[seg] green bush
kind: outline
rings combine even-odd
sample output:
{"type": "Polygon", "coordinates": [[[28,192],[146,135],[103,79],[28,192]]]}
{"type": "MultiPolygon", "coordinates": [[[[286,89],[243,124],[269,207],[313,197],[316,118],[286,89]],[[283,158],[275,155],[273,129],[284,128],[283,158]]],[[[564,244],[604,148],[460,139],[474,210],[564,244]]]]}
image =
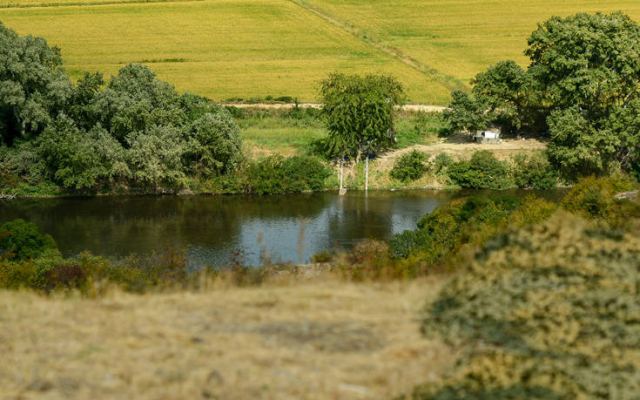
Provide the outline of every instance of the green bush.
{"type": "Polygon", "coordinates": [[[415,150],[404,154],[399,158],[396,161],[390,173],[391,177],[397,180],[404,182],[414,181],[421,178],[429,169],[429,156],[422,152],[415,150]]]}
{"type": "Polygon", "coordinates": [[[39,155],[46,164],[52,181],[67,189],[78,190],[96,190],[109,185],[119,180],[127,179],[130,173],[125,161],[125,151],[121,145],[103,129],[95,128],[88,132],[84,132],[75,127],[72,121],[65,117],[61,117],[41,134],[37,141],[39,155]]]}
{"type": "Polygon", "coordinates": [[[508,167],[506,163],[496,159],[494,155],[489,151],[484,150],[475,152],[469,161],[460,161],[453,164],[448,168],[448,174],[452,182],[463,188],[500,190],[508,188],[512,185],[509,175],[508,167]]]}
{"type": "Polygon", "coordinates": [[[188,275],[186,261],[183,254],[169,251],[158,256],[151,256],[143,259],[131,257],[118,262],[113,262],[101,257],[93,256],[88,253],[83,253],[76,257],[65,259],[56,251],[48,250],[36,258],[19,261],[0,260],[0,288],[16,289],[27,288],[47,293],[62,290],[77,290],[85,294],[96,294],[111,285],[115,285],[126,291],[139,293],[152,289],[161,289],[165,287],[184,287],[197,278],[196,274],[188,275]]]}
{"type": "Polygon", "coordinates": [[[615,195],[618,193],[632,190],[637,188],[637,184],[633,179],[623,175],[612,175],[614,176],[601,178],[589,177],[580,179],[564,197],[561,203],[564,208],[569,211],[580,215],[587,218],[600,220],[616,227],[622,227],[633,221],[631,217],[640,216],[640,204],[631,202],[616,200],[615,195]]]}
{"type": "Polygon", "coordinates": [[[0,188],[6,189],[19,187],[21,185],[37,186],[43,183],[46,172],[46,165],[38,153],[38,149],[34,146],[33,142],[23,142],[11,147],[0,145],[0,188]]]}
{"type": "Polygon", "coordinates": [[[512,171],[515,183],[517,187],[525,189],[548,190],[557,186],[558,180],[558,174],[551,166],[549,162],[545,156],[541,154],[537,154],[529,157],[522,154],[518,154],[513,159],[513,167],[512,171]]]}
{"type": "Polygon", "coordinates": [[[17,219],[0,225],[0,259],[15,261],[27,260],[39,257],[49,250],[57,250],[55,242],[51,236],[41,233],[39,229],[35,224],[27,222],[21,219],[17,219]]]}
{"type": "Polygon", "coordinates": [[[138,64],[125,65],[107,82],[100,73],[87,73],[74,84],[66,75],[59,49],[50,47],[43,38],[21,37],[0,23],[0,53],[7,62],[0,71],[0,81],[6,86],[0,104],[0,184],[4,191],[22,194],[33,192],[57,192],[50,187],[54,184],[68,191],[96,192],[124,189],[164,191],[182,189],[187,175],[209,178],[234,171],[242,159],[239,129],[229,112],[204,98],[189,94],[180,94],[169,84],[160,80],[148,67],[138,64]]]}
{"type": "Polygon", "coordinates": [[[451,263],[455,255],[460,252],[463,247],[468,246],[474,247],[480,245],[493,236],[511,227],[518,226],[523,226],[543,220],[549,217],[555,208],[552,204],[534,197],[529,197],[522,199],[512,196],[495,194],[487,196],[477,196],[456,200],[443,207],[436,209],[433,213],[425,215],[418,223],[418,228],[414,231],[407,231],[392,238],[390,242],[390,254],[394,259],[409,258],[414,262],[422,262],[428,266],[444,262],[451,263]]]}
{"type": "Polygon", "coordinates": [[[439,176],[447,175],[448,169],[451,165],[455,163],[453,157],[446,153],[440,153],[435,156],[433,164],[434,173],[439,176]]]}
{"type": "Polygon", "coordinates": [[[545,223],[497,238],[484,252],[479,253],[469,272],[457,275],[442,291],[437,300],[427,310],[422,329],[427,336],[441,338],[451,345],[464,350],[454,370],[442,383],[415,390],[415,399],[612,399],[633,399],[640,393],[640,300],[636,286],[640,279],[640,238],[600,228],[575,216],[560,213],[545,223]]]}
{"type": "Polygon", "coordinates": [[[268,194],[274,194],[295,193],[307,191],[317,191],[323,189],[325,180],[331,175],[330,171],[319,159],[309,156],[294,156],[286,159],[280,156],[271,156],[259,161],[251,163],[244,173],[246,177],[239,178],[246,186],[244,190],[249,193],[253,193],[261,195],[268,194]]]}
{"type": "Polygon", "coordinates": [[[186,132],[187,138],[186,150],[184,163],[192,173],[204,176],[218,175],[233,172],[240,164],[242,160],[242,153],[240,131],[238,126],[227,112],[221,110],[217,113],[207,113],[192,123],[190,129],[186,132]]]}

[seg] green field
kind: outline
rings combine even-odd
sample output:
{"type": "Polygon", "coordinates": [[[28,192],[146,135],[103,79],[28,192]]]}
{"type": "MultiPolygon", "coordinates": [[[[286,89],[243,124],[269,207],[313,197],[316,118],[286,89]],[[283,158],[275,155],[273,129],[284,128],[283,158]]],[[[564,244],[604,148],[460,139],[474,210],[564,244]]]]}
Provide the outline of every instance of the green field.
{"type": "Polygon", "coordinates": [[[512,58],[524,63],[523,51],[528,34],[536,27],[536,23],[554,15],[565,15],[581,11],[625,11],[635,18],[640,17],[640,3],[636,0],[531,1],[519,0],[349,0],[321,0],[299,1],[273,0],[136,1],[88,0],[0,0],[0,21],[21,33],[43,36],[62,50],[68,71],[76,78],[84,71],[102,71],[110,75],[127,62],[142,62],[148,64],[164,79],[174,83],[178,89],[191,91],[217,100],[290,95],[305,101],[317,100],[318,81],[332,71],[354,72],[386,72],[396,76],[406,85],[410,101],[435,104],[446,103],[451,88],[465,86],[474,74],[498,60],[512,58]]]}

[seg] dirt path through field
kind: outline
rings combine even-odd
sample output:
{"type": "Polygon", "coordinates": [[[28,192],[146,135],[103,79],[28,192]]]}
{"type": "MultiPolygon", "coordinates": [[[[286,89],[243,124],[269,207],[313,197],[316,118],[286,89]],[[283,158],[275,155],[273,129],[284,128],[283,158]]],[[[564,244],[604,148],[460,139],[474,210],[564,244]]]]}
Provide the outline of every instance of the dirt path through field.
{"type": "MultiPolygon", "coordinates": [[[[291,103],[243,103],[229,102],[222,104],[225,106],[248,109],[262,109],[285,110],[292,109],[296,107],[305,108],[321,109],[323,104],[317,103],[297,103],[299,104],[291,103]]],[[[399,107],[400,110],[410,112],[443,112],[448,107],[434,105],[414,104],[407,104],[399,107]]]]}
{"type": "Polygon", "coordinates": [[[444,140],[435,144],[423,145],[416,145],[387,153],[379,158],[378,161],[381,166],[387,165],[391,166],[396,159],[404,154],[414,150],[422,151],[432,156],[442,153],[446,153],[456,158],[465,158],[470,156],[473,152],[481,150],[487,150],[492,152],[499,159],[507,159],[518,153],[526,153],[542,151],[546,148],[546,143],[535,139],[524,139],[520,140],[514,139],[508,139],[499,143],[491,144],[480,144],[468,142],[454,142],[444,140]]]}
{"type": "Polygon", "coordinates": [[[388,55],[422,74],[427,77],[438,81],[450,90],[467,88],[466,84],[460,80],[454,77],[425,64],[406,54],[401,50],[395,47],[389,45],[375,38],[370,32],[366,32],[349,22],[340,19],[318,6],[303,0],[291,0],[292,2],[308,12],[315,15],[356,38],[362,42],[388,55]]]}

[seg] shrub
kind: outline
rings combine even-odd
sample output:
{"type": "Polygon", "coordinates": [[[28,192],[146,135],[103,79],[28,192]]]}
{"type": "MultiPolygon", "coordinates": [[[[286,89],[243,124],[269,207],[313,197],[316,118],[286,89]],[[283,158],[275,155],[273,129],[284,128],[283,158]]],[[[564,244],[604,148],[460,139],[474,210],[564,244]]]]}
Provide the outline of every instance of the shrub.
{"type": "Polygon", "coordinates": [[[392,178],[405,182],[413,181],[419,179],[429,170],[429,166],[428,162],[429,156],[422,152],[415,150],[404,154],[399,158],[396,161],[390,173],[392,178]]]}
{"type": "Polygon", "coordinates": [[[331,174],[330,170],[317,158],[309,156],[295,156],[286,159],[280,156],[271,156],[256,162],[251,163],[244,173],[246,174],[246,184],[245,191],[251,193],[262,195],[267,194],[275,194],[294,193],[308,191],[316,191],[324,188],[324,182],[331,174]]]}
{"type": "Polygon", "coordinates": [[[461,161],[453,164],[449,167],[448,172],[449,178],[456,184],[463,188],[500,190],[508,188],[512,185],[509,178],[508,168],[505,162],[497,160],[493,154],[489,151],[484,150],[475,152],[469,161],[461,161]]]}
{"type": "Polygon", "coordinates": [[[364,240],[357,243],[351,251],[347,253],[345,257],[338,261],[339,270],[346,278],[356,280],[371,279],[392,278],[401,277],[403,272],[398,269],[399,265],[391,260],[389,256],[389,247],[387,243],[374,240],[364,240]]]}
{"type": "Polygon", "coordinates": [[[233,171],[240,165],[242,158],[240,131],[237,125],[226,111],[220,110],[216,113],[207,113],[192,123],[190,129],[186,132],[187,140],[184,165],[188,166],[190,172],[205,176],[224,174],[233,171]]]}
{"type": "Polygon", "coordinates": [[[526,189],[547,190],[556,187],[558,180],[558,174],[552,167],[545,156],[540,153],[530,157],[522,154],[518,154],[513,159],[513,172],[514,182],[517,187],[526,189]]]}
{"type": "Polygon", "coordinates": [[[43,182],[46,171],[46,166],[32,142],[23,142],[12,147],[8,147],[0,145],[0,188],[15,188],[22,184],[31,185],[37,185],[43,182]]]}
{"type": "Polygon", "coordinates": [[[35,224],[27,222],[21,219],[17,219],[0,225],[0,258],[8,260],[17,261],[26,260],[36,258],[42,255],[48,250],[57,250],[55,242],[51,236],[41,233],[39,229],[35,224]]]}
{"type": "Polygon", "coordinates": [[[335,254],[327,250],[323,250],[315,254],[311,257],[311,261],[314,263],[327,263],[331,262],[334,258],[335,254]]]}
{"type": "Polygon", "coordinates": [[[461,346],[464,351],[452,374],[439,385],[422,387],[413,394],[415,399],[630,399],[640,393],[640,329],[637,311],[640,307],[636,283],[640,281],[640,238],[600,228],[577,217],[560,213],[547,222],[496,239],[489,250],[480,253],[468,273],[457,275],[441,292],[436,302],[428,308],[422,329],[424,334],[440,337],[453,346],[461,346]]]}
{"type": "Polygon", "coordinates": [[[590,177],[580,179],[576,185],[566,194],[561,203],[564,208],[569,211],[580,215],[587,218],[594,219],[609,223],[613,226],[621,227],[630,222],[630,218],[634,216],[640,216],[640,206],[636,203],[625,201],[616,200],[615,195],[620,192],[628,191],[633,189],[638,186],[631,178],[621,175],[612,175],[614,176],[602,178],[590,177]]]}
{"type": "Polygon", "coordinates": [[[390,254],[394,259],[409,258],[414,262],[423,262],[428,266],[444,262],[452,264],[454,259],[463,248],[468,247],[472,250],[483,243],[488,239],[512,227],[520,227],[539,222],[549,217],[555,209],[554,205],[544,200],[533,197],[527,197],[523,199],[506,195],[492,195],[490,196],[475,196],[463,199],[455,200],[443,207],[436,209],[433,213],[425,215],[418,223],[418,228],[414,231],[407,231],[393,237],[390,242],[390,254]]]}
{"type": "Polygon", "coordinates": [[[132,134],[127,138],[130,148],[127,152],[127,159],[129,167],[132,172],[132,179],[137,186],[152,188],[156,190],[180,187],[185,178],[182,160],[185,153],[185,145],[180,139],[180,131],[176,128],[169,126],[154,126],[149,131],[132,134]]]}
{"type": "Polygon", "coordinates": [[[103,129],[95,128],[88,132],[84,132],[75,127],[72,121],[67,118],[59,118],[52,126],[48,127],[38,139],[38,146],[39,154],[45,162],[50,172],[50,179],[54,182],[67,189],[80,190],[96,190],[119,179],[126,179],[130,174],[124,158],[124,150],[120,144],[103,129]]]}
{"type": "Polygon", "coordinates": [[[435,156],[433,164],[435,174],[440,176],[441,175],[446,175],[450,166],[455,163],[453,157],[446,153],[440,153],[435,156]]]}
{"type": "Polygon", "coordinates": [[[287,177],[287,192],[317,191],[323,189],[325,180],[331,175],[331,171],[317,158],[306,156],[293,156],[285,160],[282,167],[284,175],[287,177]]]}
{"type": "Polygon", "coordinates": [[[34,289],[41,290],[48,293],[54,290],[67,289],[76,289],[86,291],[89,283],[89,271],[83,266],[72,260],[64,260],[59,257],[46,257],[38,259],[34,262],[34,266],[33,275],[28,282],[30,287],[34,289]]]}

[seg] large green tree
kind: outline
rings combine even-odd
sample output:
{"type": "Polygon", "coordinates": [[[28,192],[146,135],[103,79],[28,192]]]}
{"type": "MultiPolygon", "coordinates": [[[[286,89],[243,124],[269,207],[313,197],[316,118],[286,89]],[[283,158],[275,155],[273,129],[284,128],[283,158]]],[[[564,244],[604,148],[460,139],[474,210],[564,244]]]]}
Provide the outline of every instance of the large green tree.
{"type": "Polygon", "coordinates": [[[5,144],[12,145],[17,138],[26,138],[40,134],[56,115],[64,109],[72,91],[70,81],[64,72],[62,66],[62,58],[58,49],[50,47],[44,39],[30,36],[21,37],[0,23],[0,80],[0,133],[2,140],[5,144]]]}
{"type": "Polygon", "coordinates": [[[187,174],[208,177],[228,173],[238,167],[242,158],[239,128],[227,110],[199,96],[178,93],[173,86],[157,78],[153,71],[144,65],[132,64],[124,67],[107,82],[100,73],[86,73],[74,86],[65,74],[59,50],[48,46],[44,38],[22,37],[0,24],[0,162],[0,184],[17,187],[21,182],[36,185],[50,181],[68,190],[81,191],[110,190],[115,186],[155,188],[161,190],[175,188],[183,183],[187,174]]]}
{"type": "Polygon", "coordinates": [[[638,96],[640,77],[640,26],[623,13],[601,14],[591,14],[581,13],[565,18],[553,17],[541,24],[528,40],[528,47],[525,53],[531,60],[529,72],[540,87],[545,105],[552,109],[578,106],[590,119],[609,115],[613,107],[622,106],[638,96]]]}
{"type": "Polygon", "coordinates": [[[394,129],[394,107],[402,102],[404,97],[402,86],[394,77],[383,75],[368,75],[364,76],[339,74],[333,74],[321,83],[321,92],[330,140],[334,142],[337,150],[345,156],[357,157],[383,150],[391,146],[395,142],[394,129]]]}
{"type": "Polygon", "coordinates": [[[551,162],[566,178],[573,179],[582,175],[605,174],[619,164],[626,170],[638,172],[639,153],[640,121],[634,114],[638,108],[640,80],[640,25],[622,13],[602,14],[580,14],[567,17],[553,17],[539,25],[529,38],[525,53],[531,60],[526,71],[513,62],[501,62],[476,76],[471,94],[453,93],[450,110],[446,115],[452,130],[471,130],[497,124],[507,131],[522,131],[550,136],[549,156],[551,162]]]}
{"type": "Polygon", "coordinates": [[[395,106],[401,104],[404,98],[403,86],[394,78],[386,75],[368,75],[364,76],[339,74],[331,74],[321,85],[321,93],[324,106],[323,111],[326,118],[329,135],[329,145],[330,153],[342,160],[346,158],[353,158],[358,162],[362,156],[368,161],[369,157],[392,146],[395,142],[394,121],[395,106]]]}

